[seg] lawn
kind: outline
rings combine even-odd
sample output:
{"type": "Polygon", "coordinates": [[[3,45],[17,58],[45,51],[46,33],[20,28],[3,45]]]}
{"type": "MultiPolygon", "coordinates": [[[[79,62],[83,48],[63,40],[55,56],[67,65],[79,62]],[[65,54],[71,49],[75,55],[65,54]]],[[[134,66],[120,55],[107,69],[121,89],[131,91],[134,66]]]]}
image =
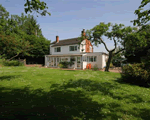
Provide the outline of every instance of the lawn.
{"type": "Polygon", "coordinates": [[[28,67],[0,67],[0,119],[5,119],[38,120],[44,119],[53,120],[150,120],[150,88],[146,88],[127,84],[119,81],[121,77],[119,73],[108,73],[100,71],[90,71],[92,70],[84,71],[72,71],[53,69],[48,68],[28,67]]]}

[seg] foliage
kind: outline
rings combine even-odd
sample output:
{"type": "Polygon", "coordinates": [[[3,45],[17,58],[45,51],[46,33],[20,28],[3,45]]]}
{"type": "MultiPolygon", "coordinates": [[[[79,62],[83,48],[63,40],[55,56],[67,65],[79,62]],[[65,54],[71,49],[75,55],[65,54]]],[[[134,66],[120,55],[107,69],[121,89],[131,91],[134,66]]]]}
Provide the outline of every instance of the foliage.
{"type": "Polygon", "coordinates": [[[5,60],[5,62],[4,60],[2,64],[5,66],[23,66],[25,65],[21,62],[16,60],[9,61],[5,60]]]}
{"type": "Polygon", "coordinates": [[[0,67],[3,66],[3,61],[5,60],[1,59],[0,60],[0,67]]]}
{"type": "Polygon", "coordinates": [[[149,10],[144,10],[143,6],[144,7],[149,4],[147,3],[150,3],[150,0],[142,0],[141,3],[142,4],[138,7],[137,11],[136,9],[134,13],[139,16],[138,17],[137,19],[132,21],[134,24],[135,26],[136,24],[140,26],[141,25],[143,25],[147,23],[150,19],[150,10],[148,9],[149,10]]]}
{"type": "Polygon", "coordinates": [[[65,62],[61,62],[59,63],[62,68],[68,68],[69,64],[71,66],[75,63],[71,61],[70,62],[64,61],[65,62]]]}
{"type": "Polygon", "coordinates": [[[5,58],[10,60],[13,59],[21,58],[23,59],[31,57],[34,58],[41,58],[45,56],[43,55],[49,54],[49,47],[50,41],[45,38],[44,37],[40,28],[40,26],[37,22],[37,21],[33,15],[24,15],[22,12],[21,16],[15,15],[13,15],[9,16],[9,12],[7,12],[5,8],[1,5],[0,6],[0,54],[1,56],[5,56],[5,58]]]}
{"type": "Polygon", "coordinates": [[[16,37],[5,35],[0,34],[0,53],[1,55],[5,54],[8,59],[11,59],[15,57],[19,56],[19,54],[27,55],[29,53],[27,53],[30,48],[30,44],[29,42],[22,39],[18,37],[16,37]]]}
{"type": "Polygon", "coordinates": [[[60,63],[58,65],[59,68],[63,68],[64,65],[60,63]]]}
{"type": "Polygon", "coordinates": [[[99,70],[98,65],[96,63],[93,68],[94,72],[95,71],[99,70]]]}
{"type": "Polygon", "coordinates": [[[114,67],[112,61],[110,64],[110,68],[113,68],[114,67]]]}
{"type": "Polygon", "coordinates": [[[42,1],[42,2],[39,0],[26,0],[26,3],[23,5],[27,8],[25,8],[25,13],[29,13],[28,12],[32,13],[34,11],[39,14],[43,16],[46,16],[46,14],[51,15],[50,12],[49,12],[45,9],[49,9],[48,8],[46,3],[42,1]]]}
{"type": "Polygon", "coordinates": [[[123,56],[122,58],[122,54],[120,53],[116,55],[112,58],[112,64],[116,67],[121,67],[121,63],[125,61],[126,60],[123,56]]]}
{"type": "Polygon", "coordinates": [[[143,63],[139,63],[135,64],[136,63],[132,64],[131,66],[131,64],[123,66],[122,71],[122,76],[124,80],[128,82],[133,83],[140,85],[146,85],[150,83],[150,72],[145,69],[145,64],[143,63]]]}
{"type": "Polygon", "coordinates": [[[133,40],[129,42],[131,43],[127,43],[126,46],[126,51],[124,53],[126,59],[127,57],[127,62],[130,63],[138,63],[145,62],[149,61],[150,56],[149,52],[150,50],[149,45],[150,47],[150,34],[149,29],[150,31],[150,25],[145,25],[147,26],[143,26],[139,29],[138,33],[134,33],[134,34],[138,34],[138,36],[144,36],[142,37],[137,38],[139,39],[134,38],[136,39],[131,39],[133,40]],[[141,40],[138,38],[142,38],[142,40],[141,40]],[[136,42],[137,41],[139,42],[136,42]],[[141,44],[138,44],[139,43],[141,44]]]}

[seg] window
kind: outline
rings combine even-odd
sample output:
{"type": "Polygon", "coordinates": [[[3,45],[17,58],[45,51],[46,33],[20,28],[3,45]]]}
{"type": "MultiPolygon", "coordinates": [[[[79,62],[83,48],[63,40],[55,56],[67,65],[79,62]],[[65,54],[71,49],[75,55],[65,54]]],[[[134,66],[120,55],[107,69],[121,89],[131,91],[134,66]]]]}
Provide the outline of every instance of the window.
{"type": "Polygon", "coordinates": [[[57,47],[56,49],[55,47],[55,52],[61,52],[61,47],[57,47]]]}
{"type": "Polygon", "coordinates": [[[93,56],[90,56],[90,62],[93,62],[93,56]]]}
{"type": "Polygon", "coordinates": [[[89,56],[87,56],[87,62],[89,62],[89,56]]]}
{"type": "Polygon", "coordinates": [[[70,46],[69,49],[71,51],[77,51],[77,46],[70,46]]]}
{"type": "MultiPolygon", "coordinates": [[[[96,62],[97,61],[97,56],[87,56],[87,62],[96,62]]],[[[86,60],[84,59],[86,61],[86,60]]],[[[86,58],[86,57],[85,57],[86,58]]]]}
{"type": "Polygon", "coordinates": [[[94,56],[94,62],[96,62],[97,58],[97,56],[94,56]]]}

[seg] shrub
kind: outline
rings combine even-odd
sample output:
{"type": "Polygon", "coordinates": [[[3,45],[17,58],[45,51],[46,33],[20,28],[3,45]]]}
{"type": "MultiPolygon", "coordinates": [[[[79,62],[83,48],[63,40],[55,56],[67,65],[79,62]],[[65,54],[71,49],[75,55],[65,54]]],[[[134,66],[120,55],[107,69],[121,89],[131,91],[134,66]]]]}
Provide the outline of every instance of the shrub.
{"type": "Polygon", "coordinates": [[[100,70],[99,69],[97,65],[96,63],[93,68],[94,71],[100,70]]]}
{"type": "Polygon", "coordinates": [[[72,61],[70,62],[65,61],[63,62],[58,63],[60,64],[61,68],[68,68],[69,64],[71,67],[74,63],[72,61]]]}
{"type": "Polygon", "coordinates": [[[3,65],[6,66],[23,66],[25,65],[21,62],[16,60],[8,61],[4,60],[6,61],[3,61],[3,65]]]}
{"type": "Polygon", "coordinates": [[[122,74],[121,74],[124,81],[137,84],[140,85],[146,85],[150,83],[150,72],[145,69],[145,64],[143,63],[138,63],[136,64],[132,64],[131,66],[131,64],[123,66],[122,69],[122,74]]]}
{"type": "Polygon", "coordinates": [[[59,63],[58,66],[58,67],[63,68],[63,64],[59,63]]]}

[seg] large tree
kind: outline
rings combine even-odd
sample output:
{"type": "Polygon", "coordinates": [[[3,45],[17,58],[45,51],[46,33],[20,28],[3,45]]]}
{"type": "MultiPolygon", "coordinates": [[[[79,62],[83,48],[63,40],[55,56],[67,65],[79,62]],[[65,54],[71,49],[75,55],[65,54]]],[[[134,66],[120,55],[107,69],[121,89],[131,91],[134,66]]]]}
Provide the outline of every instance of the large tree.
{"type": "Polygon", "coordinates": [[[20,55],[20,54],[27,55],[28,55],[28,51],[31,50],[32,46],[31,47],[29,41],[27,41],[14,34],[14,36],[11,35],[11,36],[3,34],[0,34],[0,55],[5,56],[6,59],[11,60],[16,57],[20,55]]]}
{"type": "Polygon", "coordinates": [[[40,26],[37,22],[37,21],[33,15],[24,15],[22,12],[21,16],[17,15],[13,15],[9,16],[9,14],[4,7],[0,5],[0,55],[4,56],[5,54],[5,58],[9,60],[13,59],[17,59],[18,57],[23,58],[21,57],[25,58],[30,56],[34,58],[44,57],[44,55],[49,53],[49,47],[50,41],[45,38],[44,37],[42,34],[42,29],[41,31],[40,26]]]}
{"type": "Polygon", "coordinates": [[[150,9],[144,10],[144,9],[150,2],[150,0],[142,0],[141,3],[142,4],[138,7],[137,11],[136,9],[134,13],[137,15],[138,18],[137,19],[132,21],[132,23],[133,21],[135,26],[137,23],[138,26],[145,25],[150,19],[150,9]]]}
{"type": "Polygon", "coordinates": [[[137,28],[128,26],[129,27],[126,27],[122,24],[117,24],[113,25],[110,23],[106,24],[102,22],[101,23],[97,25],[91,29],[86,31],[86,36],[81,35],[80,40],[86,39],[84,38],[88,39],[97,46],[99,44],[103,44],[106,50],[109,54],[108,62],[107,62],[106,66],[105,71],[109,71],[110,64],[113,57],[121,52],[126,50],[126,44],[129,45],[134,41],[136,40],[137,43],[136,44],[141,46],[142,45],[145,43],[142,41],[142,37],[145,37],[143,36],[139,36],[141,35],[137,34],[137,28]],[[113,40],[114,44],[114,48],[110,50],[107,45],[105,40],[102,38],[103,36],[107,37],[109,40],[113,40]],[[115,51],[118,46],[120,46],[120,51],[119,49],[116,53],[115,51]]]}
{"type": "Polygon", "coordinates": [[[130,63],[137,63],[146,62],[144,63],[149,62],[150,64],[150,31],[149,33],[150,29],[150,25],[145,25],[143,26],[139,29],[138,34],[141,36],[145,36],[142,38],[144,38],[143,42],[146,44],[144,46],[140,46],[136,44],[138,43],[134,41],[130,43],[130,46],[129,44],[125,52],[125,57],[127,58],[127,62],[130,63]]]}

